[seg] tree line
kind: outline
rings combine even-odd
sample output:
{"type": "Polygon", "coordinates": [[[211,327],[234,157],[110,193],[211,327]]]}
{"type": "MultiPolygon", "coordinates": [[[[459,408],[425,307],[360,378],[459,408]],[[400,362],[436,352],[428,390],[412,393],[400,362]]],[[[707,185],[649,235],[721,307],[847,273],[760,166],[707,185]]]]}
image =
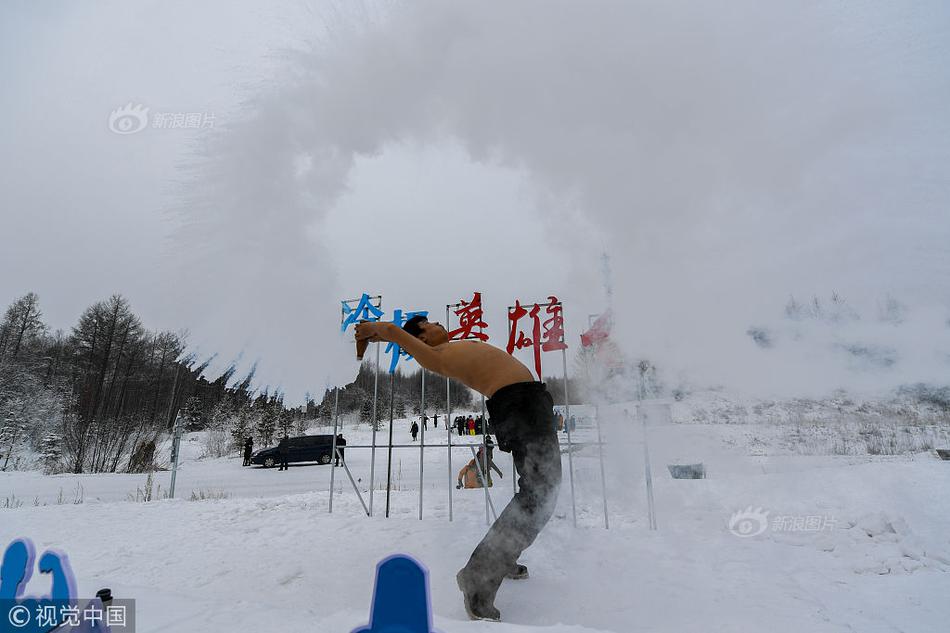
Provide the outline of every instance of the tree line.
{"type": "Polygon", "coordinates": [[[232,365],[216,378],[205,376],[214,357],[202,360],[187,351],[186,337],[182,333],[147,331],[124,297],[118,294],[87,307],[69,332],[53,331],[44,323],[38,295],[30,293],[11,303],[0,322],[0,470],[42,466],[45,472],[137,472],[156,468],[156,446],[172,427],[179,412],[189,430],[212,428],[225,438],[209,452],[222,454],[249,433],[269,443],[278,432],[287,434],[300,427],[304,411],[283,407],[283,393],[253,390],[254,369],[241,379],[232,365]]]}

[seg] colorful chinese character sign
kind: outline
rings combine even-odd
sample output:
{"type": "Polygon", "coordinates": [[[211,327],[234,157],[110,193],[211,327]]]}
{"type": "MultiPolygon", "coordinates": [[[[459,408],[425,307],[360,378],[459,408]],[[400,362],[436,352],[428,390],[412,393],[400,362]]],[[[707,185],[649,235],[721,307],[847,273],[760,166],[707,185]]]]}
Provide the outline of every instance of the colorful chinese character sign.
{"type": "Polygon", "coordinates": [[[541,351],[545,352],[568,349],[564,339],[564,326],[561,305],[556,296],[549,296],[548,303],[544,304],[535,303],[529,311],[516,300],[514,308],[509,309],[509,338],[507,346],[507,350],[510,355],[517,349],[532,347],[536,374],[540,380],[542,378],[541,351]],[[519,321],[526,316],[531,320],[531,329],[528,335],[519,327],[519,321]],[[542,321],[541,316],[542,305],[550,317],[542,321]]]}
{"type": "Polygon", "coordinates": [[[383,312],[378,305],[374,305],[371,297],[367,294],[363,293],[355,308],[351,306],[349,301],[342,301],[343,318],[341,325],[341,331],[345,332],[350,325],[354,325],[362,320],[369,321],[378,321],[383,317],[383,312]]]}
{"type": "MultiPolygon", "coordinates": [[[[389,372],[394,374],[401,355],[407,360],[413,359],[411,355],[394,342],[389,342],[383,353],[392,354],[390,365],[389,372]]],[[[429,311],[408,311],[404,313],[401,309],[396,309],[393,314],[392,323],[401,328],[408,320],[417,315],[427,317],[429,311]]]]}
{"type": "Polygon", "coordinates": [[[459,327],[448,333],[449,340],[477,339],[486,342],[490,337],[481,330],[489,326],[483,320],[481,296],[480,292],[475,292],[471,301],[467,302],[463,301],[459,303],[454,311],[459,320],[459,327]]]}

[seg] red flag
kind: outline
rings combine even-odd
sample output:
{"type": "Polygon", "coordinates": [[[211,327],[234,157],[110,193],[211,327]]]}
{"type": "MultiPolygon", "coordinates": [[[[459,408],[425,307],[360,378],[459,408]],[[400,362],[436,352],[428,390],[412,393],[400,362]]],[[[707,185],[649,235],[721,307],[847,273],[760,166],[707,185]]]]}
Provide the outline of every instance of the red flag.
{"type": "Polygon", "coordinates": [[[596,319],[588,331],[581,335],[581,342],[583,347],[588,347],[607,340],[610,334],[612,325],[612,318],[611,311],[608,309],[596,319]]]}

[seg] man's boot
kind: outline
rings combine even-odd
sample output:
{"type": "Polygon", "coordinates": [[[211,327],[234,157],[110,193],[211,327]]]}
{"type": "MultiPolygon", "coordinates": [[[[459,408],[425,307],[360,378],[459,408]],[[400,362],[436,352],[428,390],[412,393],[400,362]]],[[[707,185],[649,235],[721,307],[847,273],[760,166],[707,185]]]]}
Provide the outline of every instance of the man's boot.
{"type": "Polygon", "coordinates": [[[493,604],[495,592],[477,587],[464,568],[457,573],[457,583],[463,595],[465,609],[470,618],[474,620],[487,620],[500,621],[500,612],[493,604]]]}

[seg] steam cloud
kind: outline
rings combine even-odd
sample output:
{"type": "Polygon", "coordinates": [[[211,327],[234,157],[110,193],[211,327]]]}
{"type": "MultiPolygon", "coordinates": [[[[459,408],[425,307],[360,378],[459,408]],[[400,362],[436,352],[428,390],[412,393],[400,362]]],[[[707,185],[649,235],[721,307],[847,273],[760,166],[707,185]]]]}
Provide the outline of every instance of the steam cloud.
{"type": "MultiPolygon", "coordinates": [[[[528,173],[553,242],[576,243],[574,279],[598,280],[599,240],[612,256],[618,336],[629,355],[652,358],[670,379],[722,384],[753,391],[820,392],[841,387],[870,389],[945,378],[950,347],[946,293],[950,148],[948,11],[941,2],[786,3],[598,2],[443,3],[432,0],[358,13],[335,37],[289,58],[290,73],[254,103],[247,121],[223,134],[199,161],[183,210],[188,221],[181,234],[195,278],[208,275],[208,290],[198,305],[210,323],[252,332],[284,331],[287,381],[306,382],[304,375],[345,379],[334,367],[352,354],[336,337],[333,305],[340,296],[330,260],[320,254],[321,222],[343,192],[355,160],[380,154],[391,143],[460,144],[474,161],[528,173]],[[834,291],[847,300],[861,319],[792,321],[783,314],[788,298],[829,300],[834,291]],[[596,237],[573,238],[557,228],[578,213],[595,227],[596,237]],[[898,323],[875,317],[888,294],[905,302],[907,315],[898,323]],[[862,363],[860,347],[888,351],[894,362],[862,363]],[[769,333],[768,346],[749,334],[750,327],[769,333]]],[[[251,339],[248,353],[265,353],[251,339]]]]}

